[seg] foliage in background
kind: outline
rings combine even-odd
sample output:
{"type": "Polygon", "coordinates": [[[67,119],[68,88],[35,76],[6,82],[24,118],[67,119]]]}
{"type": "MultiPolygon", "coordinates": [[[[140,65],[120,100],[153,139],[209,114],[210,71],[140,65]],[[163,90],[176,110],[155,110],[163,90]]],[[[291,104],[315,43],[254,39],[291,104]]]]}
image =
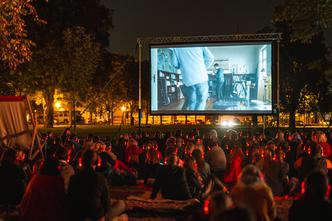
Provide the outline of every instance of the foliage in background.
{"type": "Polygon", "coordinates": [[[291,37],[292,41],[297,41],[306,42],[311,41],[313,37],[325,30],[332,27],[332,0],[286,0],[282,5],[276,7],[273,19],[275,23],[283,22],[287,22],[292,30],[291,37]]]}
{"type": "Polygon", "coordinates": [[[99,44],[94,42],[92,36],[89,34],[87,34],[85,28],[81,27],[75,27],[66,29],[63,33],[63,62],[62,66],[63,68],[62,72],[64,75],[65,79],[60,86],[63,92],[67,92],[72,102],[72,110],[74,114],[73,118],[74,120],[74,129],[76,129],[76,104],[78,98],[82,101],[87,101],[86,94],[90,87],[92,87],[91,82],[92,77],[96,72],[97,68],[100,58],[100,48],[99,44]]]}
{"type": "Polygon", "coordinates": [[[39,19],[38,15],[35,9],[30,0],[1,0],[0,3],[0,59],[6,67],[15,70],[18,65],[30,60],[32,55],[32,47],[35,45],[33,41],[29,39],[27,29],[27,24],[25,20],[26,17],[29,16],[33,18],[33,20],[39,23],[45,23],[43,20],[39,19]]]}
{"type": "Polygon", "coordinates": [[[33,3],[41,18],[47,21],[47,25],[41,25],[35,22],[31,19],[27,19],[28,27],[29,39],[37,44],[33,51],[31,61],[13,73],[6,73],[6,78],[10,84],[9,89],[14,88],[16,93],[22,93],[26,94],[33,93],[38,90],[42,91],[46,104],[46,108],[47,120],[45,126],[49,127],[53,126],[53,111],[54,94],[56,89],[66,89],[69,93],[74,90],[78,97],[83,98],[92,90],[90,85],[88,85],[92,73],[96,66],[96,62],[98,55],[94,56],[92,50],[99,50],[100,46],[103,52],[109,44],[109,32],[112,27],[112,11],[100,4],[100,0],[50,0],[46,1],[37,1],[33,3]],[[78,31],[74,31],[77,27],[85,28],[84,35],[82,30],[78,31]],[[79,32],[85,36],[82,41],[79,41],[80,36],[79,32]],[[82,52],[86,48],[91,48],[89,52],[82,52]],[[74,81],[73,76],[79,76],[74,81]],[[78,35],[74,41],[74,35],[78,35]],[[69,86],[70,83],[74,84],[69,86]]]}
{"type": "Polygon", "coordinates": [[[287,35],[288,31],[284,29],[283,41],[281,42],[280,67],[280,100],[284,110],[290,113],[289,124],[291,129],[295,128],[295,112],[314,111],[320,109],[321,111],[328,110],[330,104],[325,102],[328,98],[327,89],[328,82],[324,72],[326,70],[328,62],[327,58],[328,54],[328,49],[324,43],[324,39],[322,33],[315,36],[310,43],[302,43],[299,41],[294,41],[290,40],[290,35],[287,35]]]}

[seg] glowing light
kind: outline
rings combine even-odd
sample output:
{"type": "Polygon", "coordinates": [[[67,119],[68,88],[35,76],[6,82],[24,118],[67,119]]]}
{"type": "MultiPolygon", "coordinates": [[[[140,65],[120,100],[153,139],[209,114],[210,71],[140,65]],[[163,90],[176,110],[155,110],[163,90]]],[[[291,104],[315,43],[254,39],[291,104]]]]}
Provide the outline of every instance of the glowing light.
{"type": "Polygon", "coordinates": [[[98,157],[97,167],[101,167],[101,159],[102,158],[98,157]]]}
{"type": "Polygon", "coordinates": [[[273,156],[273,160],[276,161],[277,159],[277,155],[275,153],[273,156]]]}
{"type": "Polygon", "coordinates": [[[61,104],[58,100],[55,104],[55,107],[59,109],[61,106],[61,104]]]}
{"type": "Polygon", "coordinates": [[[80,157],[78,161],[78,164],[81,169],[82,166],[82,158],[80,157]]]}
{"type": "Polygon", "coordinates": [[[125,106],[121,106],[121,110],[122,112],[126,111],[126,107],[125,106]]]}
{"type": "Polygon", "coordinates": [[[301,194],[304,194],[305,192],[305,182],[302,182],[301,185],[301,194]]]}
{"type": "Polygon", "coordinates": [[[71,158],[71,150],[69,150],[67,156],[67,160],[66,160],[68,164],[70,162],[71,158]]]}
{"type": "Polygon", "coordinates": [[[207,200],[204,201],[203,211],[205,215],[208,215],[209,213],[209,206],[210,202],[208,198],[207,200]]]}
{"type": "Polygon", "coordinates": [[[232,120],[224,120],[226,121],[222,121],[220,124],[221,126],[226,127],[233,127],[239,125],[237,123],[232,120]]]}
{"type": "Polygon", "coordinates": [[[330,195],[331,189],[331,185],[329,183],[327,190],[326,195],[327,199],[330,195]]]}

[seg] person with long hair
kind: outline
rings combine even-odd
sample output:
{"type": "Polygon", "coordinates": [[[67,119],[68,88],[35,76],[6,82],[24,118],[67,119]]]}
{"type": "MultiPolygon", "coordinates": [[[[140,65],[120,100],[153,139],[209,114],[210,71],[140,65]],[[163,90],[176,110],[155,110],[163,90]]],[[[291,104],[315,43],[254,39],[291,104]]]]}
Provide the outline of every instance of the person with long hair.
{"type": "Polygon", "coordinates": [[[192,156],[196,161],[198,169],[198,171],[202,177],[204,181],[204,182],[206,186],[208,182],[211,178],[211,173],[210,166],[205,160],[203,154],[205,153],[203,152],[199,149],[195,149],[192,153],[192,156]]]}
{"type": "Polygon", "coordinates": [[[242,162],[244,158],[244,155],[242,150],[241,143],[237,142],[235,142],[232,149],[228,159],[229,163],[229,171],[224,180],[226,184],[227,183],[234,184],[237,180],[242,170],[242,162]]]}
{"type": "Polygon", "coordinates": [[[26,189],[24,196],[20,205],[20,212],[19,221],[43,221],[47,220],[52,221],[59,221],[64,220],[65,216],[65,187],[63,179],[60,174],[59,167],[59,161],[53,157],[48,157],[43,163],[37,175],[33,176],[31,180],[26,189]]]}
{"type": "Polygon", "coordinates": [[[264,181],[263,176],[259,169],[255,166],[251,165],[247,165],[243,169],[239,179],[236,184],[233,188],[231,194],[235,206],[244,206],[250,208],[253,212],[257,221],[272,221],[276,216],[276,209],[272,191],[268,185],[264,181]]]}
{"type": "Polygon", "coordinates": [[[327,141],[327,137],[325,133],[321,131],[318,131],[316,134],[317,138],[317,142],[321,145],[322,149],[322,156],[329,158],[331,157],[331,147],[329,143],[327,141]]]}
{"type": "Polygon", "coordinates": [[[202,177],[198,171],[196,160],[192,157],[187,157],[184,164],[186,176],[190,192],[193,197],[197,198],[201,198],[202,193],[204,188],[203,178],[202,177]]]}

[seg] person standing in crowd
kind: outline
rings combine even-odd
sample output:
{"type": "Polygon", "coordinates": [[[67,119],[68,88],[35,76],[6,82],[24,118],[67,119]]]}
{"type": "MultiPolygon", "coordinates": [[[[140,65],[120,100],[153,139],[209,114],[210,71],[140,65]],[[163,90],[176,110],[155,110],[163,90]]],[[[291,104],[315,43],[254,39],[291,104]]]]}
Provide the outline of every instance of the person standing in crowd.
{"type": "Polygon", "coordinates": [[[90,220],[88,219],[95,220],[113,218],[121,214],[125,209],[125,203],[122,201],[118,201],[112,205],[110,201],[109,188],[106,178],[101,174],[95,172],[96,162],[98,157],[96,152],[93,150],[87,150],[83,155],[82,164],[83,162],[83,169],[77,174],[73,176],[70,180],[67,196],[67,208],[68,220],[79,220],[77,221],[90,220]]]}
{"type": "Polygon", "coordinates": [[[188,107],[188,110],[205,110],[206,102],[208,98],[208,76],[207,69],[213,64],[214,60],[214,56],[207,47],[184,47],[180,48],[173,48],[172,51],[173,52],[172,59],[173,66],[177,69],[180,69],[183,80],[184,85],[182,88],[184,89],[185,103],[188,107]]]}
{"type": "Polygon", "coordinates": [[[257,167],[252,165],[247,165],[243,170],[238,181],[232,190],[231,195],[235,205],[240,207],[243,206],[250,208],[254,214],[257,221],[272,221],[276,216],[276,209],[272,191],[263,180],[262,175],[260,171],[257,167]]]}
{"type": "Polygon", "coordinates": [[[328,189],[328,180],[324,172],[317,170],[315,170],[310,173],[306,179],[305,184],[305,191],[303,197],[299,200],[295,201],[289,210],[288,221],[297,221],[301,220],[301,221],[324,220],[332,220],[332,206],[330,202],[326,198],[326,193],[328,189]]]}
{"type": "Polygon", "coordinates": [[[0,205],[10,205],[14,206],[18,204],[21,200],[23,196],[25,189],[25,175],[23,171],[17,164],[17,152],[13,149],[6,149],[1,158],[0,175],[0,205]]]}

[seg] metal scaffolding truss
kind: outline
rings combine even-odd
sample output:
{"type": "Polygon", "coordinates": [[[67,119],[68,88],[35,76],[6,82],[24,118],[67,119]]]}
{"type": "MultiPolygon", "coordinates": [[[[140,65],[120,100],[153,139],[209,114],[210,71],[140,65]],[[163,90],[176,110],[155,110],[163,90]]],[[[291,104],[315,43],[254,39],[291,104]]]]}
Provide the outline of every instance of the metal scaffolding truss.
{"type": "Polygon", "coordinates": [[[246,41],[280,41],[281,37],[281,33],[259,33],[255,34],[245,34],[227,35],[223,35],[201,36],[185,36],[163,37],[153,37],[137,38],[137,42],[140,46],[144,45],[153,44],[158,44],[181,43],[185,43],[216,42],[223,42],[246,41]]]}

